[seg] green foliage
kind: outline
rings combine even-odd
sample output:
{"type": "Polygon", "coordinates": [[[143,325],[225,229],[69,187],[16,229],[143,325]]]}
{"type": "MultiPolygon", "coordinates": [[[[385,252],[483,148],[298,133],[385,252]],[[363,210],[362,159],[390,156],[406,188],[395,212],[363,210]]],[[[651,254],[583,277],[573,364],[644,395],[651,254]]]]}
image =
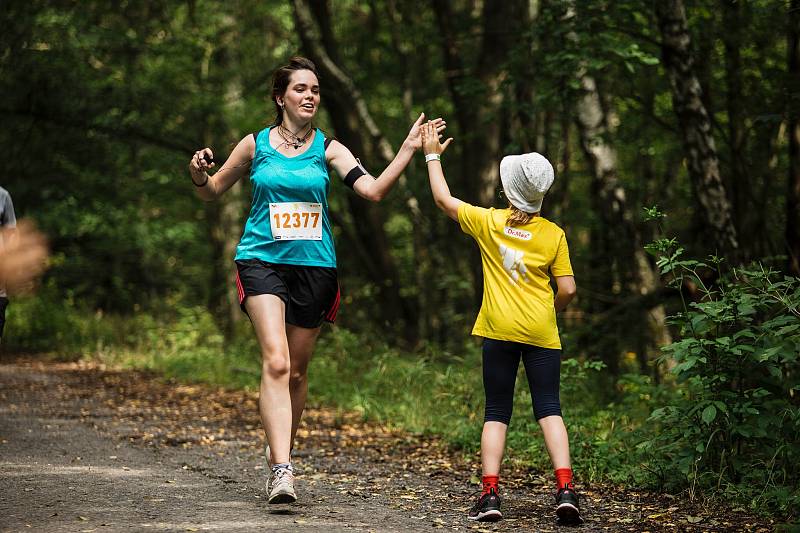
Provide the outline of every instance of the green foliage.
{"type": "Polygon", "coordinates": [[[88,350],[100,349],[108,344],[117,344],[118,340],[125,338],[126,328],[133,326],[126,321],[117,321],[106,319],[101,312],[95,312],[77,302],[71,295],[62,296],[53,283],[41,288],[40,293],[34,297],[12,298],[7,311],[7,320],[3,341],[5,348],[10,351],[37,353],[48,353],[57,358],[67,360],[80,358],[88,350]]]}
{"type": "Polygon", "coordinates": [[[139,312],[132,316],[92,311],[70,299],[61,299],[51,287],[47,287],[34,297],[13,299],[8,310],[7,334],[3,340],[5,348],[12,351],[46,354],[59,360],[74,360],[84,357],[97,358],[109,364],[153,370],[167,377],[187,382],[204,382],[223,386],[253,388],[258,386],[260,368],[257,345],[250,331],[236,336],[234,341],[226,343],[212,314],[204,308],[178,305],[175,301],[165,303],[161,311],[139,312]]]}
{"type": "MultiPolygon", "coordinates": [[[[0,37],[0,87],[5,128],[0,133],[0,143],[10,155],[4,186],[12,192],[19,214],[34,218],[48,235],[59,260],[48,274],[58,288],[92,311],[129,313],[178,294],[187,305],[209,307],[221,321],[231,261],[221,250],[239,236],[248,191],[206,207],[194,197],[185,169],[189,153],[208,143],[221,160],[245,134],[267,124],[273,115],[267,96],[268,74],[291,54],[302,52],[289,3],[272,0],[256,3],[211,0],[111,3],[87,1],[78,10],[59,2],[7,0],[0,16],[4,31],[0,37]]],[[[594,299],[615,300],[587,260],[596,244],[585,238],[599,223],[588,199],[596,192],[571,118],[583,93],[576,72],[593,75],[606,102],[614,132],[609,135],[620,160],[615,173],[630,205],[662,198],[673,217],[672,228],[689,250],[704,246],[689,214],[694,198],[684,171],[680,135],[676,135],[669,82],[659,71],[658,31],[650,5],[632,0],[518,2],[519,11],[531,20],[486,32],[479,4],[452,3],[452,43],[461,53],[461,66],[443,64],[441,23],[433,9],[402,2],[344,0],[329,4],[331,54],[359,90],[380,131],[396,149],[417,111],[444,116],[455,139],[445,164],[452,191],[459,196],[474,188],[475,154],[463,153],[464,139],[485,135],[465,111],[504,125],[500,142],[505,153],[539,149],[556,164],[557,178],[543,214],[568,228],[574,268],[583,291],[580,305],[587,309],[594,299]],[[490,99],[480,70],[500,65],[500,87],[491,90],[505,101],[497,113],[477,113],[490,99]],[[510,31],[515,44],[481,59],[481,47],[510,31]],[[468,100],[464,110],[455,108],[450,89],[468,100]]],[[[414,159],[401,182],[380,207],[395,276],[378,272],[351,246],[363,230],[352,222],[350,193],[334,180],[330,202],[334,214],[342,283],[355,311],[342,315],[342,324],[360,333],[380,331],[393,343],[416,326],[421,340],[458,350],[465,340],[448,332],[469,325],[480,290],[474,254],[462,253],[467,239],[431,202],[424,164],[414,159]],[[419,324],[398,323],[396,310],[378,302],[382,273],[402,285],[401,293],[419,324]]],[[[736,207],[747,220],[738,229],[765,228],[758,251],[761,256],[778,253],[784,222],[779,211],[762,208],[783,203],[786,162],[779,134],[785,100],[785,35],[777,29],[786,17],[783,3],[755,0],[743,6],[740,104],[745,138],[732,151],[726,135],[718,140],[722,175],[737,167],[753,170],[733,195],[750,203],[736,207]]],[[[701,0],[686,10],[694,38],[706,40],[697,61],[708,105],[722,131],[727,124],[725,50],[720,41],[732,34],[720,26],[721,10],[709,0],[701,0]]],[[[322,79],[322,106],[347,97],[322,79]]],[[[374,174],[383,166],[372,147],[358,155],[374,174]]],[[[318,121],[328,134],[337,134],[324,112],[318,121]]]]}
{"type": "Polygon", "coordinates": [[[641,446],[662,473],[664,482],[675,487],[687,486],[693,495],[699,489],[742,493],[756,507],[773,507],[785,514],[800,504],[798,463],[800,459],[800,406],[798,399],[800,382],[800,281],[759,265],[726,270],[722,258],[712,256],[706,262],[685,258],[683,249],[673,239],[659,239],[647,249],[658,257],[657,264],[672,286],[684,293],[687,286],[697,286],[696,294],[672,320],[682,338],[663,349],[662,362],[670,368],[681,388],[671,402],[654,410],[650,418],[657,426],[657,432],[643,441],[641,446]]]}

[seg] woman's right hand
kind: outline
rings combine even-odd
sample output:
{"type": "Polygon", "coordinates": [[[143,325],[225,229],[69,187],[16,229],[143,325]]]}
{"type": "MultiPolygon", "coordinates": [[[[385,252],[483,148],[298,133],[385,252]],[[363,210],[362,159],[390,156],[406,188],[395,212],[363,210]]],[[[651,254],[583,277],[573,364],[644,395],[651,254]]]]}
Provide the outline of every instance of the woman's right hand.
{"type": "Polygon", "coordinates": [[[207,178],[207,171],[215,166],[213,159],[213,151],[207,147],[195,152],[195,153],[190,161],[189,168],[192,181],[197,185],[204,182],[207,178]]]}

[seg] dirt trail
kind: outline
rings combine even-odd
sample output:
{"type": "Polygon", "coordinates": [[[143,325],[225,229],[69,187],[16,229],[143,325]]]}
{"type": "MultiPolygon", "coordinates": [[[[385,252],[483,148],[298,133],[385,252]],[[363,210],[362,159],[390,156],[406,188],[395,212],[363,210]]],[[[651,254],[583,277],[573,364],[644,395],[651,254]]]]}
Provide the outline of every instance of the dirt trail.
{"type": "MultiPolygon", "coordinates": [[[[297,453],[299,503],[292,506],[267,506],[264,497],[265,470],[254,394],[166,383],[151,375],[128,371],[110,371],[91,363],[62,364],[22,360],[0,365],[0,530],[5,531],[345,531],[555,531],[550,478],[511,468],[504,476],[504,520],[498,524],[476,524],[464,518],[477,487],[469,483],[478,465],[452,453],[434,439],[423,439],[360,423],[356,416],[323,409],[310,409],[300,433],[297,453]]],[[[582,487],[585,525],[572,529],[584,531],[769,531],[771,525],[739,513],[712,514],[667,497],[634,492],[611,491],[603,487],[582,487]]]]}

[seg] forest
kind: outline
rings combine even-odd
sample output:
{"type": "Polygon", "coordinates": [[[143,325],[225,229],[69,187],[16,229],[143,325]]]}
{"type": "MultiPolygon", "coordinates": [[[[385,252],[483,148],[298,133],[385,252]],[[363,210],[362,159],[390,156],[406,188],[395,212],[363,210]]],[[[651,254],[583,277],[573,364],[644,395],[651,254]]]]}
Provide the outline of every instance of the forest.
{"type": "MultiPolygon", "coordinates": [[[[194,151],[209,145],[221,161],[244,136],[272,124],[271,73],[294,55],[309,57],[320,71],[321,109],[314,124],[346,145],[374,175],[389,164],[419,113],[447,119],[446,136],[455,139],[441,160],[453,195],[474,205],[507,207],[498,176],[503,155],[537,151],[552,161],[556,176],[541,213],[566,231],[578,292],[558,321],[563,347],[561,391],[576,469],[584,478],[718,501],[789,521],[800,517],[800,140],[800,0],[360,0],[196,0],[98,1],[8,0],[3,3],[0,39],[0,143],[7,172],[0,185],[11,193],[18,218],[32,220],[49,239],[50,265],[33,294],[11,297],[3,350],[151,369],[168,378],[239,388],[257,387],[261,361],[252,328],[237,299],[233,254],[250,207],[250,184],[242,179],[215,203],[198,199],[186,168],[194,151]]],[[[388,197],[380,203],[366,202],[333,177],[329,196],[343,302],[335,326],[324,328],[311,366],[309,402],[337,407],[417,433],[441,435],[456,450],[478,448],[484,398],[480,378],[480,341],[469,335],[483,296],[478,248],[432,201],[424,158],[418,153],[388,197]]],[[[518,382],[508,449],[536,469],[549,465],[531,410],[527,387],[518,382]]]]}

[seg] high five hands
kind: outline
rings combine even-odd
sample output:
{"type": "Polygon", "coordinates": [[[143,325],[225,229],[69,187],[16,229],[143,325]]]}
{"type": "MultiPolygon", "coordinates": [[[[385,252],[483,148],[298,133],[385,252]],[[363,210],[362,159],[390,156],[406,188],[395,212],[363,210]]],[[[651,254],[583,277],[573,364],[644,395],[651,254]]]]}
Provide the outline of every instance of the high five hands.
{"type": "Polygon", "coordinates": [[[440,117],[429,121],[423,125],[423,120],[425,119],[425,115],[423,111],[412,126],[409,132],[405,142],[415,150],[422,148],[422,143],[421,130],[427,125],[432,124],[436,132],[439,133],[446,129],[446,121],[440,117]]]}
{"type": "Polygon", "coordinates": [[[438,127],[435,121],[430,121],[420,127],[423,152],[425,155],[432,154],[442,154],[447,148],[453,140],[453,137],[449,138],[442,144],[440,141],[442,128],[438,127]]]}

